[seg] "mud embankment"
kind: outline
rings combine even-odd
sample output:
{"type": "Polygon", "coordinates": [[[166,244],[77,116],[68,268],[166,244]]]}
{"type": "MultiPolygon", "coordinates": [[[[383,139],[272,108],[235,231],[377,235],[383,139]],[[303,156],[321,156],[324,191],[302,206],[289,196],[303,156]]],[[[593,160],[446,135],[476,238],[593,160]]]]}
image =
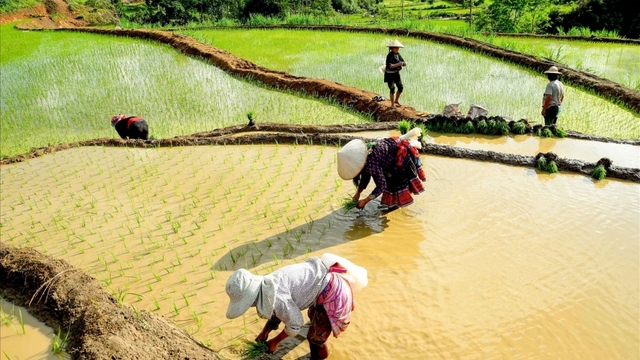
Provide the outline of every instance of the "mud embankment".
{"type": "MultiPolygon", "coordinates": [[[[187,136],[179,136],[165,139],[139,140],[124,140],[113,138],[96,139],[52,146],[36,149],[28,154],[0,160],[0,165],[24,161],[29,159],[67,149],[85,146],[102,146],[144,148],[152,148],[182,146],[238,145],[283,144],[319,145],[342,146],[355,137],[342,134],[352,132],[384,130],[389,130],[397,128],[397,123],[375,123],[369,124],[331,126],[331,133],[322,127],[270,124],[258,124],[254,126],[235,126],[187,136]]],[[[534,156],[527,156],[486,151],[458,148],[446,145],[426,144],[420,152],[427,154],[525,167],[536,168],[536,160],[534,156]]],[[[572,159],[558,158],[556,162],[560,172],[565,171],[589,175],[598,164],[572,159]]],[[[607,170],[607,177],[631,181],[640,183],[640,169],[620,167],[612,165],[607,170]]],[[[364,141],[376,141],[365,137],[364,141]]]]}
{"type": "Polygon", "coordinates": [[[551,66],[556,65],[562,70],[564,80],[568,83],[590,90],[603,97],[618,101],[634,111],[640,113],[640,93],[617,83],[583,71],[565,66],[548,60],[540,59],[534,56],[505,49],[477,40],[446,34],[394,28],[394,29],[366,27],[359,27],[324,25],[268,25],[264,26],[245,26],[236,28],[285,29],[332,31],[385,34],[392,36],[403,36],[432,41],[464,48],[519,65],[537,72],[541,74],[551,66]]]}
{"type": "Polygon", "coordinates": [[[67,350],[72,359],[94,360],[101,359],[107,360],[112,359],[130,360],[140,359],[219,359],[214,352],[195,340],[184,331],[172,324],[162,317],[144,311],[134,312],[131,308],[119,305],[115,299],[103,289],[95,279],[63,260],[54,259],[31,248],[16,248],[0,243],[0,294],[9,301],[17,305],[26,307],[31,314],[51,327],[70,334],[67,350]]]}

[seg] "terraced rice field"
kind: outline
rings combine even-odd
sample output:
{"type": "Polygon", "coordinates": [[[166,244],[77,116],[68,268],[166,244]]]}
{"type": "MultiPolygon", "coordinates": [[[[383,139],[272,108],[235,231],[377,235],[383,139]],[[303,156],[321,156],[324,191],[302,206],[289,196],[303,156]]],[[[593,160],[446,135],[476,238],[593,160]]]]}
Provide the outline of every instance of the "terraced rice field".
{"type": "Polygon", "coordinates": [[[0,156],[4,157],[26,152],[35,147],[87,139],[118,136],[109,123],[111,116],[120,113],[142,116],[150,123],[150,136],[158,138],[170,137],[248,123],[246,112],[255,111],[257,121],[302,124],[362,123],[369,119],[322,101],[274,91],[236,79],[207,63],[185,56],[168,47],[153,43],[122,38],[76,33],[48,32],[22,32],[5,25],[1,33],[0,79],[2,83],[0,90],[0,139],[2,143],[0,156]]]}
{"type": "MultiPolygon", "coordinates": [[[[491,115],[501,115],[516,119],[525,118],[534,123],[543,121],[540,111],[542,97],[547,81],[545,76],[453,47],[407,38],[399,37],[405,47],[401,52],[408,64],[402,75],[405,90],[400,101],[417,109],[440,113],[446,104],[462,102],[461,108],[466,111],[471,104],[480,104],[489,109],[491,115]]],[[[290,72],[296,75],[325,79],[376,92],[388,98],[388,90],[378,69],[384,62],[387,50],[386,45],[392,40],[384,35],[347,33],[280,30],[200,30],[185,32],[187,34],[268,68],[290,72]]],[[[565,100],[559,124],[565,128],[590,134],[623,138],[640,138],[640,115],[587,92],[567,86],[565,100]]]]}
{"type": "MultiPolygon", "coordinates": [[[[228,301],[223,286],[232,271],[242,266],[259,274],[327,252],[337,253],[369,269],[370,285],[356,295],[356,310],[348,331],[335,342],[334,359],[364,358],[374,353],[381,358],[423,358],[426,353],[454,359],[480,353],[490,357],[518,354],[529,357],[633,358],[638,356],[639,243],[640,209],[637,184],[606,180],[599,182],[568,174],[546,175],[522,168],[426,156],[427,188],[411,207],[383,215],[372,202],[364,212],[340,210],[341,199],[353,192],[350,182],[341,181],[335,172],[335,147],[275,146],[233,146],[157,149],[78,148],[0,168],[1,184],[2,240],[14,246],[28,246],[69,261],[99,279],[123,305],[162,314],[203,342],[233,358],[233,348],[242,347],[242,339],[253,339],[263,324],[252,311],[231,322],[223,316],[228,301]]],[[[279,356],[290,360],[308,353],[307,345],[294,337],[285,342],[279,356]]]]}
{"type": "Polygon", "coordinates": [[[610,43],[579,41],[571,41],[556,39],[517,38],[509,37],[491,37],[475,35],[474,38],[500,47],[549,59],[605,78],[621,84],[632,89],[640,90],[640,46],[610,43]]]}

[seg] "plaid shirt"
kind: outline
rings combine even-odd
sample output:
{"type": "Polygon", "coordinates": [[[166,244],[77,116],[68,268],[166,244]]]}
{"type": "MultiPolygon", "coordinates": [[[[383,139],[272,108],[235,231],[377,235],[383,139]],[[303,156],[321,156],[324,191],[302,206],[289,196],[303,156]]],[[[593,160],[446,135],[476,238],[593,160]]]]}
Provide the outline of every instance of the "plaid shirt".
{"type": "Polygon", "coordinates": [[[372,193],[369,196],[372,200],[378,197],[386,188],[387,184],[385,176],[385,172],[391,173],[395,169],[397,160],[396,156],[398,147],[396,141],[390,137],[377,141],[371,152],[367,157],[365,165],[361,173],[361,179],[359,185],[359,190],[364,190],[368,185],[372,177],[376,186],[372,193]]]}

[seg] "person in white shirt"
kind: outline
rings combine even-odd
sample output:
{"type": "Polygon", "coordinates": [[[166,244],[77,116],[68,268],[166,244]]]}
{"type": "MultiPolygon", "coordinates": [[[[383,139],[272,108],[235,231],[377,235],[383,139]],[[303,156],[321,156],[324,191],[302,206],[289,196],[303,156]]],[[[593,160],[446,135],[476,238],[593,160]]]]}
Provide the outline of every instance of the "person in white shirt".
{"type": "Polygon", "coordinates": [[[558,116],[561,110],[562,103],[564,99],[564,88],[562,83],[557,79],[561,74],[556,66],[551,66],[548,70],[544,72],[548,76],[549,82],[546,87],[543,97],[542,110],[541,114],[544,118],[545,126],[554,125],[556,124],[558,116]]]}

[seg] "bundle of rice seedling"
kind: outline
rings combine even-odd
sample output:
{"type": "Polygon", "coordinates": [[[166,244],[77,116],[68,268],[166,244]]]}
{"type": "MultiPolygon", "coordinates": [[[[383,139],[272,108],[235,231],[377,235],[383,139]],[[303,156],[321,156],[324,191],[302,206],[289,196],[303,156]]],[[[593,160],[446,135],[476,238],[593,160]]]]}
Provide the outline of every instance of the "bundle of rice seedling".
{"type": "Polygon", "coordinates": [[[540,136],[542,135],[542,131],[543,125],[538,125],[540,124],[533,126],[533,132],[536,136],[540,136]]]}
{"type": "Polygon", "coordinates": [[[247,348],[242,351],[242,355],[244,359],[253,359],[265,354],[268,354],[269,349],[266,343],[262,342],[257,342],[246,340],[247,348]]]}
{"type": "Polygon", "coordinates": [[[420,123],[415,126],[420,129],[421,133],[418,139],[422,144],[424,144],[426,143],[427,133],[428,130],[424,123],[420,123]]]}
{"type": "Polygon", "coordinates": [[[441,131],[439,132],[446,133],[455,133],[457,126],[456,126],[454,121],[452,120],[444,120],[441,126],[441,131]]]}
{"type": "Polygon", "coordinates": [[[413,123],[407,120],[401,120],[398,125],[398,129],[402,135],[406,134],[413,126],[413,123]]]}
{"type": "Polygon", "coordinates": [[[511,123],[511,132],[515,134],[524,134],[526,131],[526,124],[523,122],[517,121],[519,122],[515,122],[511,123]]]}
{"type": "Polygon", "coordinates": [[[547,166],[546,171],[550,173],[558,173],[559,171],[559,170],[555,161],[551,160],[547,162],[547,166]]]}
{"type": "Polygon", "coordinates": [[[483,120],[478,120],[476,127],[478,133],[481,134],[487,134],[488,129],[488,125],[486,121],[487,120],[481,119],[483,120]]]}
{"type": "Polygon", "coordinates": [[[601,165],[597,165],[590,173],[590,176],[595,179],[600,180],[602,180],[606,178],[606,174],[607,172],[604,165],[600,164],[601,165]]]}
{"type": "Polygon", "coordinates": [[[485,134],[489,135],[493,135],[497,134],[496,123],[496,121],[492,119],[491,119],[486,122],[487,124],[487,128],[485,132],[485,134]]]}
{"type": "Polygon", "coordinates": [[[549,127],[553,134],[558,137],[562,138],[566,137],[566,131],[560,128],[555,125],[553,125],[549,127]]]}
{"type": "Polygon", "coordinates": [[[469,120],[465,122],[464,122],[458,126],[457,131],[459,133],[466,134],[470,134],[475,133],[476,130],[473,121],[469,120]]]}
{"type": "Polygon", "coordinates": [[[348,196],[343,198],[342,208],[344,209],[345,213],[356,207],[358,202],[354,200],[353,201],[353,197],[348,196]]]}
{"type": "Polygon", "coordinates": [[[547,166],[547,162],[545,156],[540,154],[538,155],[541,155],[537,158],[536,162],[536,166],[538,170],[542,171],[546,171],[547,166]]]}
{"type": "Polygon", "coordinates": [[[496,120],[495,123],[495,134],[498,135],[506,135],[510,130],[507,122],[503,120],[496,120]]]}
{"type": "Polygon", "coordinates": [[[553,135],[552,131],[547,127],[544,127],[541,131],[541,137],[546,137],[544,138],[552,137],[553,135]]]}

